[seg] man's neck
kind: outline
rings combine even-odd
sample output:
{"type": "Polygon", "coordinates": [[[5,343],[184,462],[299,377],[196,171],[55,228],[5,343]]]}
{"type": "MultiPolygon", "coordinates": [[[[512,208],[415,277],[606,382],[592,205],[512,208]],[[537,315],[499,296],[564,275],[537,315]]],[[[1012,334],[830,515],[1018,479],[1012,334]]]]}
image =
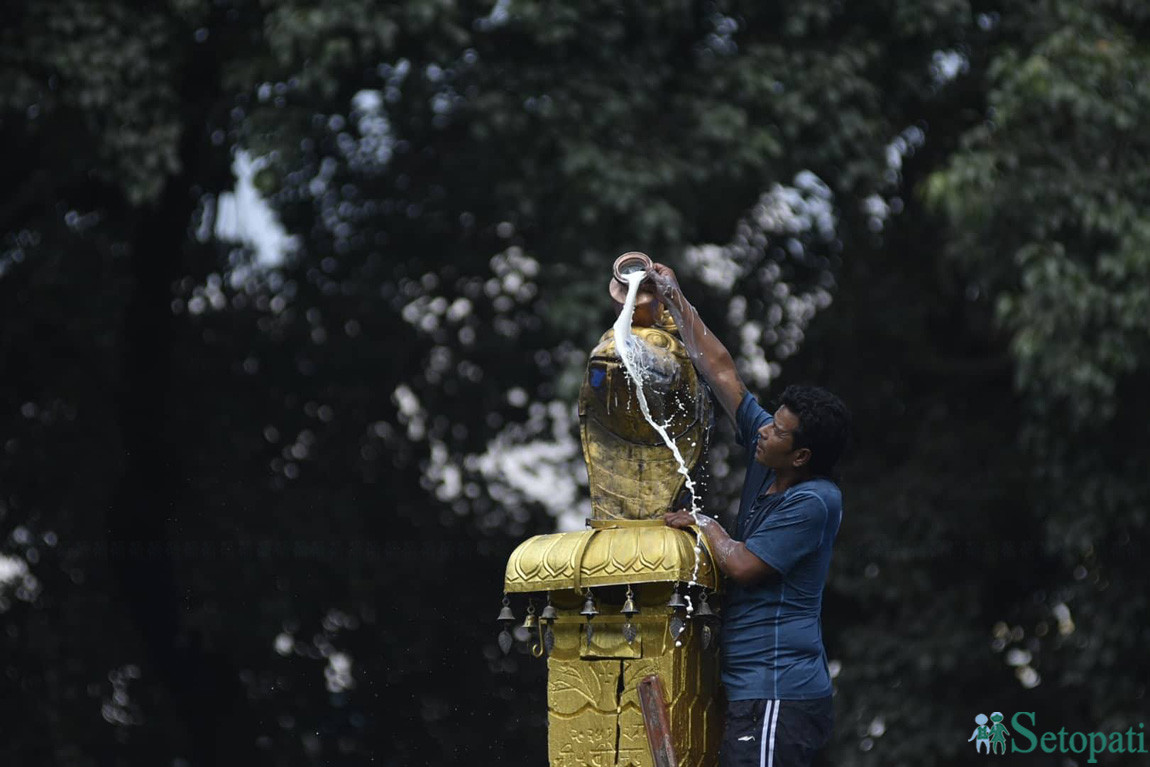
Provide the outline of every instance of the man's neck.
{"type": "Polygon", "coordinates": [[[768,490],[768,494],[781,493],[794,486],[812,478],[811,472],[803,472],[776,470],[776,475],[774,480],[768,490]]]}

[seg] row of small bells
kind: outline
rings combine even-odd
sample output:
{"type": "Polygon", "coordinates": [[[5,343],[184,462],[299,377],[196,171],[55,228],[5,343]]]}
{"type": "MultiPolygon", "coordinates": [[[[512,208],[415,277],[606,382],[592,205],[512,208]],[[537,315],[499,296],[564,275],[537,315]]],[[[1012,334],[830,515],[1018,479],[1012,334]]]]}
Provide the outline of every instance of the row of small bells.
{"type": "MultiPolygon", "coordinates": [[[[687,625],[687,618],[699,621],[702,626],[702,645],[705,650],[710,647],[718,634],[719,614],[708,605],[708,592],[701,589],[697,604],[694,608],[680,592],[681,584],[677,584],[667,604],[674,611],[669,627],[677,648],[681,646],[681,636],[687,625]]],[[[539,631],[540,641],[531,650],[538,657],[552,652],[554,644],[552,625],[558,614],[548,593],[547,602],[540,615],[536,617],[534,600],[529,600],[526,617],[522,625],[515,628],[516,638],[527,642],[532,631],[539,631]]],[[[498,643],[504,654],[509,653],[513,645],[511,627],[517,620],[510,606],[510,600],[505,592],[497,621],[503,626],[498,638],[498,643]]],[[[630,645],[638,635],[637,630],[630,618],[640,612],[634,600],[632,588],[628,586],[624,603],[620,611],[626,618],[621,633],[630,645]]],[[[579,613],[586,618],[585,629],[589,644],[595,632],[591,621],[599,612],[591,588],[587,588],[585,603],[579,613]]]]}

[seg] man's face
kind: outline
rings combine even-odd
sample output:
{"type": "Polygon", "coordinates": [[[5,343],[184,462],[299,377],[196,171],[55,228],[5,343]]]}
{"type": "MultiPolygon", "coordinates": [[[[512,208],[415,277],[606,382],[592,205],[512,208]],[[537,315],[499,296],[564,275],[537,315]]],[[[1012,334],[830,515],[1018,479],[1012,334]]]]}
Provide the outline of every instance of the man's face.
{"type": "Polygon", "coordinates": [[[774,420],[758,430],[758,437],[755,452],[755,460],[768,468],[777,469],[791,467],[800,457],[794,447],[794,433],[799,427],[800,423],[798,417],[782,405],[774,415],[774,420]]]}

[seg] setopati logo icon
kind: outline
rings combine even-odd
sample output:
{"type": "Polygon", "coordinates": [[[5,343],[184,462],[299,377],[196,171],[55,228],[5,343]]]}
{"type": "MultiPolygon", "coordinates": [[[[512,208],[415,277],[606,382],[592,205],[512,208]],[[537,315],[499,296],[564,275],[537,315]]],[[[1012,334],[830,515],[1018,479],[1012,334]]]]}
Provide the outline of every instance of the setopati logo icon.
{"type": "Polygon", "coordinates": [[[975,717],[976,727],[968,741],[975,741],[976,750],[981,754],[985,745],[985,753],[1006,753],[1006,738],[1011,735],[1007,727],[1002,724],[1004,718],[1002,712],[993,712],[989,718],[984,714],[980,713],[975,717]]]}
{"type": "Polygon", "coordinates": [[[1010,719],[1010,726],[1004,725],[1004,715],[997,711],[988,715],[980,713],[973,718],[976,726],[968,739],[979,754],[1002,754],[1011,753],[1029,754],[1039,751],[1048,754],[1088,754],[1087,764],[1097,763],[1097,755],[1105,753],[1120,754],[1143,754],[1150,753],[1145,744],[1144,723],[1129,727],[1125,731],[1103,732],[1068,731],[1065,727],[1052,731],[1039,732],[1035,712],[1026,711],[1016,712],[1010,719]]]}

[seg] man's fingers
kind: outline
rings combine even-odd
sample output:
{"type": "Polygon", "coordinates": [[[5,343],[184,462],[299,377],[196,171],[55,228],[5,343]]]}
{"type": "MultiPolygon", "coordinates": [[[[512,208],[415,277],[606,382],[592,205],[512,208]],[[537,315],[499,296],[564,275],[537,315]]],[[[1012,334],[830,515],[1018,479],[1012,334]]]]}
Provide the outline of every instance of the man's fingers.
{"type": "Polygon", "coordinates": [[[656,289],[661,294],[671,291],[677,288],[677,278],[674,272],[671,268],[659,263],[654,263],[651,270],[661,279],[655,280],[656,289]]]}

